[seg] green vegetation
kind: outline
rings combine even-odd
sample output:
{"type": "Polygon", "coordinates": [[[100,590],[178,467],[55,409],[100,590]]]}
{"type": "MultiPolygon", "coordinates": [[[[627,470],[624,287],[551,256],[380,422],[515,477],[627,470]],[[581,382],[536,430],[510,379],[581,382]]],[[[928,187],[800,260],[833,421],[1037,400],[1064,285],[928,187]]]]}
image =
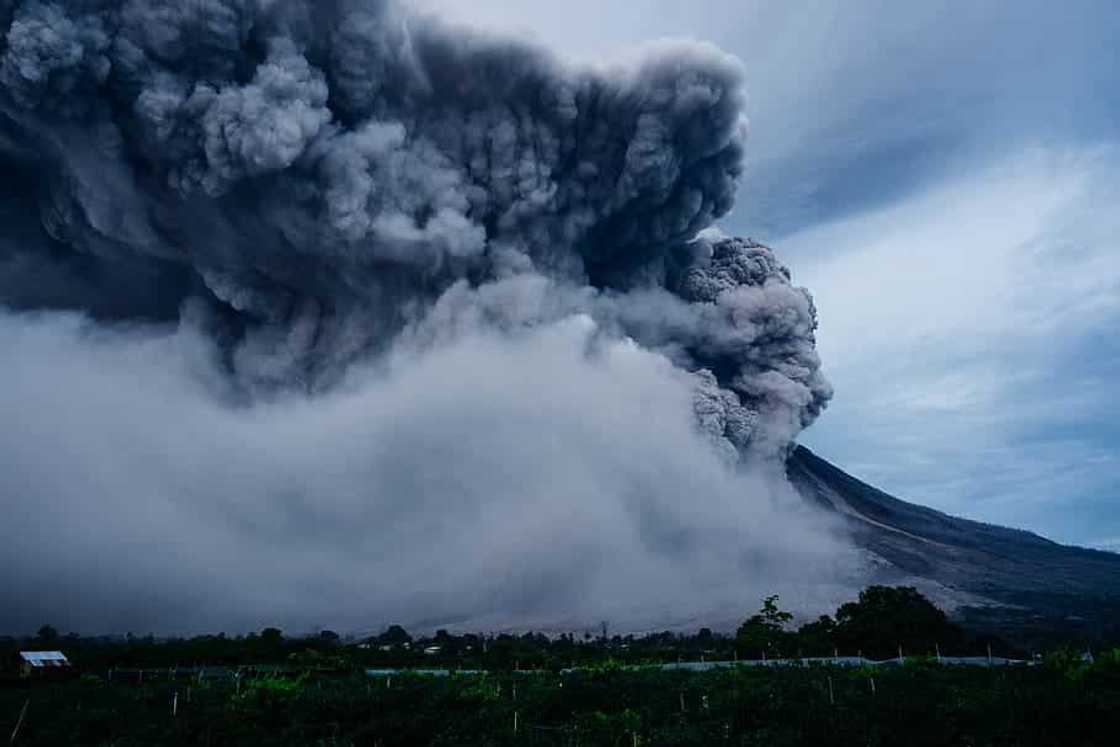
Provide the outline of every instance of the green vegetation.
{"type": "Polygon", "coordinates": [[[804,745],[1112,745],[1120,727],[1120,652],[1088,664],[1061,656],[1034,668],[950,668],[918,663],[881,670],[814,667],[746,668],[696,673],[610,668],[567,674],[482,674],[445,677],[321,677],[265,678],[239,686],[228,680],[207,683],[151,681],[141,685],[108,684],[97,679],[37,684],[26,690],[0,689],[0,728],[9,735],[25,700],[31,700],[17,743],[29,745],[456,745],[804,745]]]}
{"type": "Polygon", "coordinates": [[[397,625],[372,638],[344,640],[330,630],[295,639],[272,627],[248,636],[157,640],[152,638],[96,639],[60,636],[46,625],[34,639],[0,641],[0,655],[49,643],[67,653],[79,671],[67,679],[0,679],[0,736],[6,739],[20,724],[14,744],[166,745],[763,745],[826,744],[845,745],[1112,745],[1120,731],[1120,648],[1087,660],[1081,647],[1051,651],[1028,667],[938,667],[932,653],[1024,654],[995,639],[970,637],[912,588],[871,587],[835,612],[799,626],[772,596],[729,637],[704,628],[694,635],[608,636],[609,625],[578,635],[454,635],[446,631],[417,639],[397,625]],[[654,665],[675,662],[862,654],[895,659],[900,645],[907,653],[904,665],[733,667],[704,671],[665,670],[654,665]],[[453,670],[449,677],[390,671],[369,675],[365,670],[421,667],[453,670]]]}
{"type": "Polygon", "coordinates": [[[739,627],[735,639],[736,648],[750,658],[770,657],[831,656],[839,651],[849,655],[861,654],[873,658],[888,658],[896,656],[900,648],[908,654],[932,654],[936,651],[976,654],[984,653],[993,642],[1000,653],[1022,653],[1002,641],[988,637],[970,640],[963,630],[949,621],[944,613],[912,587],[872,586],[860,593],[858,601],[843,604],[833,617],[823,616],[796,629],[791,629],[792,615],[779,609],[777,595],[766,598],[759,613],[749,618],[739,627]]]}

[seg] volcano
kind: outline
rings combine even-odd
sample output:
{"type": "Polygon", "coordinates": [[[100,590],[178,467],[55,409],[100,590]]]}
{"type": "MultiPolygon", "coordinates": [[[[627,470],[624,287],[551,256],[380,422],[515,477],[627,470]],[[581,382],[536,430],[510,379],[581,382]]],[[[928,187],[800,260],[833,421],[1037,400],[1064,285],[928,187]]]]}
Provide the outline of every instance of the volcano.
{"type": "Polygon", "coordinates": [[[916,586],[950,612],[962,625],[975,631],[1004,635],[1026,644],[1077,637],[1087,640],[1113,638],[1120,633],[1120,554],[1058,544],[1034,533],[960,518],[895,498],[852,476],[802,446],[795,447],[787,461],[787,477],[803,499],[839,516],[856,545],[866,554],[874,583],[916,586]]]}

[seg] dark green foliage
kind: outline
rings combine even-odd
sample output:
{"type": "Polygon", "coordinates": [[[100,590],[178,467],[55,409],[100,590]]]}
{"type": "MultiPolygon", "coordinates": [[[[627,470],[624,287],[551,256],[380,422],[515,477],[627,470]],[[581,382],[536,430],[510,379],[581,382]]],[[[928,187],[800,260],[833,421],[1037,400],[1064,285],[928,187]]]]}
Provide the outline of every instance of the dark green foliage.
{"type": "Polygon", "coordinates": [[[397,675],[392,678],[297,676],[206,683],[154,680],[143,684],[107,684],[96,678],[0,688],[0,734],[9,735],[24,701],[31,702],[18,742],[23,745],[383,745],[633,745],[757,745],[775,746],[818,744],[865,746],[1002,745],[1113,745],[1120,730],[1120,652],[1087,663],[1073,656],[1033,668],[952,668],[918,664],[874,670],[814,667],[752,668],[695,673],[621,669],[615,665],[571,674],[492,674],[431,678],[397,675]],[[177,716],[172,716],[171,703],[178,696],[177,716]]]}
{"type": "Polygon", "coordinates": [[[929,655],[939,646],[945,650],[958,649],[964,639],[962,631],[950,622],[944,613],[912,587],[895,587],[873,586],[861,591],[858,602],[845,603],[837,610],[835,625],[832,635],[837,646],[848,651],[862,651],[868,656],[888,657],[896,654],[899,646],[909,655],[929,655]]]}
{"type": "Polygon", "coordinates": [[[785,629],[793,620],[792,614],[779,609],[777,594],[764,599],[760,612],[746,620],[738,629],[736,635],[736,646],[745,652],[748,657],[760,657],[764,655],[773,658],[792,654],[789,650],[792,637],[785,629]]]}
{"type": "Polygon", "coordinates": [[[839,652],[839,644],[835,620],[825,614],[816,620],[800,627],[797,632],[797,642],[799,650],[806,656],[816,657],[831,656],[839,652]]]}
{"type": "Polygon", "coordinates": [[[377,637],[377,642],[386,645],[402,645],[413,642],[412,636],[408,634],[402,626],[398,625],[392,625],[383,633],[377,637]]]}
{"type": "Polygon", "coordinates": [[[273,627],[267,627],[262,630],[260,634],[261,643],[271,646],[279,646],[283,639],[282,631],[280,629],[273,627]]]}
{"type": "MultiPolygon", "coordinates": [[[[871,587],[855,601],[796,629],[776,597],[768,597],[732,638],[705,628],[694,634],[610,635],[606,623],[592,634],[483,636],[442,631],[415,640],[398,625],[367,641],[346,642],[331,634],[287,638],[275,627],[245,636],[218,635],[162,640],[131,635],[123,639],[64,638],[58,642],[80,673],[69,681],[0,679],[0,735],[9,735],[25,702],[31,702],[17,744],[168,745],[603,745],[795,745],[825,743],[839,745],[1112,745],[1120,727],[1120,651],[1107,651],[1090,661],[1081,646],[1053,650],[1037,667],[991,668],[940,667],[916,657],[904,664],[854,669],[815,666],[725,669],[701,673],[638,667],[634,665],[769,656],[831,656],[833,652],[894,657],[901,642],[910,657],[930,653],[936,643],[945,655],[998,649],[989,638],[968,639],[914,589],[871,587]],[[369,678],[364,668],[428,667],[489,672],[433,678],[402,674],[369,678]]],[[[41,638],[0,640],[2,660],[14,662],[16,649],[39,643],[41,638]]]]}
{"type": "MultiPolygon", "coordinates": [[[[930,655],[937,651],[960,653],[984,653],[990,641],[974,641],[970,647],[962,630],[948,620],[945,614],[912,587],[871,586],[860,593],[858,601],[846,603],[837,610],[835,617],[821,616],[795,630],[790,629],[793,616],[779,608],[777,595],[764,598],[761,610],[743,623],[736,632],[735,645],[741,655],[748,658],[818,656],[831,656],[835,653],[854,655],[860,653],[872,658],[896,658],[900,645],[905,655],[930,655]]],[[[1002,652],[1007,647],[998,642],[993,648],[1002,652]]]]}

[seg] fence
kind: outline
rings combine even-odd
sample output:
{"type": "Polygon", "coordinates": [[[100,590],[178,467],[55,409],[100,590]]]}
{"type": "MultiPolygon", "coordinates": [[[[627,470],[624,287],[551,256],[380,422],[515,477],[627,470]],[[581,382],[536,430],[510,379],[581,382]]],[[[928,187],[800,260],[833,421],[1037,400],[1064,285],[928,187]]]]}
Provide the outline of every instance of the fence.
{"type": "MultiPolygon", "coordinates": [[[[741,667],[795,667],[799,666],[882,667],[901,666],[908,658],[895,658],[876,660],[860,656],[836,656],[832,657],[807,657],[778,659],[698,661],[687,661],[659,664],[637,665],[625,665],[620,668],[629,671],[650,670],[700,672],[741,667]]],[[[1034,666],[1037,662],[1030,660],[993,656],[962,657],[958,656],[919,657],[924,661],[945,666],[975,666],[979,667],[1034,666]]],[[[459,674],[485,674],[487,670],[469,669],[460,670],[448,669],[377,668],[364,670],[367,676],[374,678],[406,674],[421,676],[443,677],[459,674]]],[[[560,674],[570,674],[592,670],[592,667],[572,667],[560,670],[560,674]]],[[[544,674],[546,670],[517,670],[514,674],[544,674]]]]}

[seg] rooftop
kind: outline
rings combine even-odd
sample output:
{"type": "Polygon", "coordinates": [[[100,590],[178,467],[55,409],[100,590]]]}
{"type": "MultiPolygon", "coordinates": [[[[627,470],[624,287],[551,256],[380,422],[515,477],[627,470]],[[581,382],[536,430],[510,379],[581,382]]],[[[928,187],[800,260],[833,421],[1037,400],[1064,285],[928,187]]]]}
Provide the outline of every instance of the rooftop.
{"type": "Polygon", "coordinates": [[[22,651],[18,653],[22,660],[28,663],[33,667],[41,668],[52,667],[64,667],[69,666],[69,662],[64,654],[59,651],[22,651]]]}

